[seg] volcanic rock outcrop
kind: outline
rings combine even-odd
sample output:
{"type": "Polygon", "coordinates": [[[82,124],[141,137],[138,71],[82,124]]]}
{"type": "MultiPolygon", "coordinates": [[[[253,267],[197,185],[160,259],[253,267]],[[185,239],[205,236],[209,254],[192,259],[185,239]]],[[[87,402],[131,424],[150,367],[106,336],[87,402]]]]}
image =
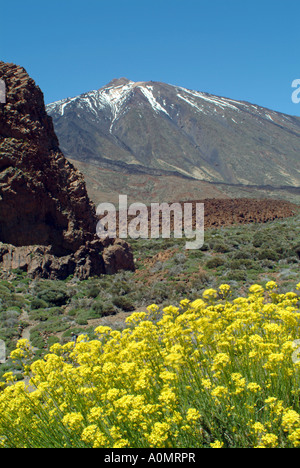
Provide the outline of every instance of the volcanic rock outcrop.
{"type": "Polygon", "coordinates": [[[62,279],[71,274],[82,278],[103,273],[114,273],[120,269],[134,270],[133,256],[130,247],[124,242],[109,240],[102,241],[96,237],[97,218],[94,206],[89,199],[83,177],[65,158],[60,149],[51,118],[46,114],[43,93],[23,68],[16,65],[0,62],[0,79],[5,82],[7,94],[5,103],[0,104],[0,243],[0,261],[5,271],[15,268],[21,268],[35,277],[58,278],[62,279]],[[109,255],[105,254],[105,249],[109,249],[109,255]]]}

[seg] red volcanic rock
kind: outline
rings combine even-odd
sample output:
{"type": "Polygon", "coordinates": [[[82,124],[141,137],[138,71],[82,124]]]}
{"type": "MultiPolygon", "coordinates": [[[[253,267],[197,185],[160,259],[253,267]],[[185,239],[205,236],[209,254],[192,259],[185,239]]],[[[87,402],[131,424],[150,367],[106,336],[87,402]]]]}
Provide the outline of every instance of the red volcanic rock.
{"type": "MultiPolygon", "coordinates": [[[[207,199],[194,201],[178,202],[182,215],[182,225],[184,228],[184,220],[185,204],[192,204],[192,226],[195,231],[197,218],[196,213],[196,204],[204,204],[204,225],[205,229],[216,228],[239,224],[264,223],[293,216],[299,212],[299,206],[285,200],[263,199],[250,199],[242,198],[240,199],[207,199]]],[[[128,223],[134,219],[137,215],[128,215],[127,218],[122,216],[123,221],[119,226],[119,218],[117,215],[117,230],[126,228],[126,222],[128,223]]],[[[162,233],[162,229],[166,227],[169,222],[169,219],[163,227],[163,220],[160,213],[159,222],[159,232],[162,233]]],[[[147,207],[148,211],[148,218],[149,236],[151,233],[151,207],[147,207]]],[[[174,232],[174,215],[171,210],[170,223],[170,230],[174,232]]]]}
{"type": "MultiPolygon", "coordinates": [[[[97,220],[94,206],[89,199],[83,177],[65,157],[60,150],[58,140],[54,131],[52,120],[46,113],[43,95],[40,89],[21,66],[0,62],[0,79],[4,80],[7,92],[6,103],[0,105],[0,242],[10,245],[7,252],[2,257],[7,268],[19,267],[19,258],[23,268],[34,276],[49,277],[65,277],[72,273],[84,278],[89,276],[106,272],[106,266],[102,256],[105,249],[104,244],[95,236],[97,220]]],[[[120,260],[114,267],[107,266],[110,272],[118,271],[120,264],[122,270],[127,268],[127,263],[120,260]]],[[[128,245],[127,257],[129,261],[127,269],[132,269],[133,259],[128,245]]]]}
{"type": "Polygon", "coordinates": [[[132,252],[129,246],[125,241],[117,238],[113,245],[110,246],[105,249],[103,255],[103,259],[105,264],[106,272],[111,275],[114,271],[121,269],[127,269],[134,270],[134,263],[133,259],[132,252]]]}

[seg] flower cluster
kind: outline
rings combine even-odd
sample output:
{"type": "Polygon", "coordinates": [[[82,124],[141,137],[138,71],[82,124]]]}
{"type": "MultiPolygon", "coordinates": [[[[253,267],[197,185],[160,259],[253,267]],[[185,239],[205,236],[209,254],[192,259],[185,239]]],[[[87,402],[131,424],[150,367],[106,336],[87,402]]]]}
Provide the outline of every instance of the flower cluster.
{"type": "Polygon", "coordinates": [[[278,294],[276,282],[269,282],[264,289],[260,284],[251,286],[248,296],[230,300],[231,291],[229,285],[223,285],[217,290],[210,289],[204,292],[203,297],[193,302],[184,299],[179,307],[170,306],[163,309],[163,314],[155,322],[150,318],[160,309],[154,304],[146,312],[135,313],[127,319],[127,326],[122,332],[100,326],[95,331],[97,339],[90,340],[82,334],[75,343],[55,344],[44,358],[33,362],[28,367],[29,343],[22,341],[11,355],[16,359],[24,359],[30,380],[28,387],[24,382],[14,382],[12,376],[7,373],[0,398],[0,444],[4,447],[96,447],[118,448],[127,447],[213,447],[300,447],[300,364],[293,358],[300,326],[299,296],[295,293],[278,294]]]}

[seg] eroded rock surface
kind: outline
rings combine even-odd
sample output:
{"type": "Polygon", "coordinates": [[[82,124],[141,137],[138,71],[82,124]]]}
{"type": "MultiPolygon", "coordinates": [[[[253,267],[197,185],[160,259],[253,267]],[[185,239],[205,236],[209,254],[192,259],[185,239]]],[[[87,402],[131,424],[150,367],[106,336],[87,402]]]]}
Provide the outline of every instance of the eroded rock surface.
{"type": "MultiPolygon", "coordinates": [[[[23,68],[16,65],[0,62],[0,79],[6,83],[6,103],[0,104],[0,232],[2,269],[22,268],[33,276],[62,278],[74,273],[81,278],[108,272],[113,273],[121,269],[134,269],[130,246],[126,247],[126,261],[122,258],[121,247],[116,247],[120,257],[118,262],[114,261],[114,267],[104,262],[103,255],[108,246],[95,236],[97,220],[94,204],[89,200],[83,176],[64,156],[60,149],[51,118],[46,114],[43,93],[23,68]]],[[[115,240],[110,240],[109,244],[114,245],[115,240]]]]}

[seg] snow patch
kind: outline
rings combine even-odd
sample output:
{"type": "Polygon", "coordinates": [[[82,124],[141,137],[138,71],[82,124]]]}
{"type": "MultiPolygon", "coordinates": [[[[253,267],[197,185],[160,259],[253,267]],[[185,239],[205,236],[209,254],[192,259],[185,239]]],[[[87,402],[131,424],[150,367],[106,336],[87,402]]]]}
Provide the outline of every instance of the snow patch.
{"type": "Polygon", "coordinates": [[[112,113],[112,119],[110,127],[110,133],[112,133],[113,126],[118,119],[122,113],[124,105],[126,102],[135,84],[135,83],[131,81],[126,84],[115,87],[104,88],[100,90],[97,97],[98,105],[102,107],[102,108],[109,107],[112,113]]]}
{"type": "Polygon", "coordinates": [[[193,96],[199,99],[199,98],[217,106],[223,108],[227,108],[225,107],[232,109],[236,111],[240,111],[240,110],[237,106],[232,104],[234,102],[235,104],[235,101],[228,99],[224,98],[220,98],[216,96],[210,95],[209,97],[203,93],[195,91],[192,91],[181,87],[177,87],[186,94],[193,96]]]}
{"type": "Polygon", "coordinates": [[[153,87],[151,86],[139,86],[139,88],[147,99],[152,107],[156,113],[162,112],[169,116],[170,117],[168,112],[161,106],[155,98],[153,94],[153,87]]]}
{"type": "Polygon", "coordinates": [[[56,111],[62,116],[64,115],[65,109],[68,105],[76,99],[78,98],[76,97],[74,98],[67,98],[56,102],[48,105],[47,107],[48,111],[56,111]]]}
{"type": "Polygon", "coordinates": [[[199,112],[203,112],[203,108],[201,108],[193,102],[185,97],[181,96],[183,95],[177,94],[177,98],[178,97],[183,100],[187,103],[193,107],[199,112]]]}
{"type": "Polygon", "coordinates": [[[266,117],[273,122],[274,122],[274,121],[270,114],[266,114],[266,117]]]}

